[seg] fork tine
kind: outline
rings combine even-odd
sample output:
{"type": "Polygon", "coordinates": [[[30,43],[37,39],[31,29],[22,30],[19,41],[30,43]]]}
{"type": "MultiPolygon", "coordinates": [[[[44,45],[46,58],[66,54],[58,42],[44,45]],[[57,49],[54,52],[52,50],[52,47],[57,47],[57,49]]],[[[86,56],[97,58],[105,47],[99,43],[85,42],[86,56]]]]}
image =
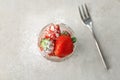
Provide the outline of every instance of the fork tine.
{"type": "Polygon", "coordinates": [[[83,4],[82,6],[81,4],[82,8],[83,14],[85,18],[87,17],[83,4]]]}
{"type": "Polygon", "coordinates": [[[90,17],[90,16],[86,3],[85,6],[88,17],[90,17]]]}
{"type": "Polygon", "coordinates": [[[80,16],[83,21],[83,18],[81,10],[79,6],[78,7],[80,16]]]}

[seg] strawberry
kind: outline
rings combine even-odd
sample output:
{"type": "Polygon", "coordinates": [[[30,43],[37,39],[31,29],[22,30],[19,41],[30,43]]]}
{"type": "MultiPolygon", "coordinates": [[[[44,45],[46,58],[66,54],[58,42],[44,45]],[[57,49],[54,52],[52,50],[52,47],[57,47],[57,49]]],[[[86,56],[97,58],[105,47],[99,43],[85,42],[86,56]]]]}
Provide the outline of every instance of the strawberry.
{"type": "Polygon", "coordinates": [[[57,36],[58,38],[60,34],[60,30],[59,25],[50,24],[48,27],[46,27],[44,34],[45,34],[45,38],[51,38],[52,40],[56,40],[57,36]]]}
{"type": "Polygon", "coordinates": [[[56,56],[60,57],[64,57],[68,55],[73,52],[73,48],[74,46],[72,40],[70,36],[62,35],[58,37],[55,43],[55,48],[54,52],[56,56]]]}
{"type": "Polygon", "coordinates": [[[47,54],[51,54],[53,52],[54,48],[54,44],[53,40],[51,40],[48,38],[49,39],[45,38],[41,40],[40,45],[40,50],[47,54]]]}

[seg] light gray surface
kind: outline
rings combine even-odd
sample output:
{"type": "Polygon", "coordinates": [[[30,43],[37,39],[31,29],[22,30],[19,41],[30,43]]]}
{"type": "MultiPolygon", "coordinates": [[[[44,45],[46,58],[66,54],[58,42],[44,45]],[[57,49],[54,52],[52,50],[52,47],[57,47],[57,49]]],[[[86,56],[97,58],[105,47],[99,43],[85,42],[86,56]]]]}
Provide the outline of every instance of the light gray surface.
{"type": "Polygon", "coordinates": [[[22,0],[0,0],[0,80],[119,80],[120,78],[119,73],[120,75],[120,57],[119,59],[120,54],[119,49],[120,51],[120,1],[118,0],[75,0],[22,0]],[[72,57],[62,62],[52,62],[45,59],[40,55],[39,48],[37,47],[37,43],[38,37],[40,30],[47,24],[52,22],[62,22],[70,26],[75,32],[79,41],[78,47],[72,57]],[[87,28],[85,28],[80,19],[79,14],[77,7],[80,4],[84,3],[85,2],[86,2],[89,8],[92,17],[94,22],[95,30],[97,36],[100,41],[102,49],[103,49],[104,53],[103,53],[110,67],[109,71],[105,70],[97,51],[92,36],[87,28]]]}

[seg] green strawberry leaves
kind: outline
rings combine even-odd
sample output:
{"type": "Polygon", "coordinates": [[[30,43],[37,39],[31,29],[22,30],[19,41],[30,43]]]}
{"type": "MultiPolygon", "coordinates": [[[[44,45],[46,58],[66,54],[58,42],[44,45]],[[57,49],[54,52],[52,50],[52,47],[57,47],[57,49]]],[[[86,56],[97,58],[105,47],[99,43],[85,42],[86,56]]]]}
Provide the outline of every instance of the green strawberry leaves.
{"type": "Polygon", "coordinates": [[[77,40],[76,37],[72,37],[72,41],[74,44],[77,40]]]}

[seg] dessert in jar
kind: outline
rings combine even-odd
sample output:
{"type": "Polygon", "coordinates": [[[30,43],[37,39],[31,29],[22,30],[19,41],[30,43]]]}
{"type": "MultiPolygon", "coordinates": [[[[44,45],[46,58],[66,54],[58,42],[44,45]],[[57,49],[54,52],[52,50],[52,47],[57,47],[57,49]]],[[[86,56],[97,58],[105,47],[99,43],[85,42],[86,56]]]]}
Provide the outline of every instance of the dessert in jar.
{"type": "Polygon", "coordinates": [[[76,38],[74,34],[74,33],[71,28],[66,25],[62,23],[60,24],[55,24],[51,23],[49,24],[42,29],[40,33],[38,41],[38,45],[40,49],[40,53],[46,58],[53,61],[61,61],[72,55],[75,47],[76,38]]]}

